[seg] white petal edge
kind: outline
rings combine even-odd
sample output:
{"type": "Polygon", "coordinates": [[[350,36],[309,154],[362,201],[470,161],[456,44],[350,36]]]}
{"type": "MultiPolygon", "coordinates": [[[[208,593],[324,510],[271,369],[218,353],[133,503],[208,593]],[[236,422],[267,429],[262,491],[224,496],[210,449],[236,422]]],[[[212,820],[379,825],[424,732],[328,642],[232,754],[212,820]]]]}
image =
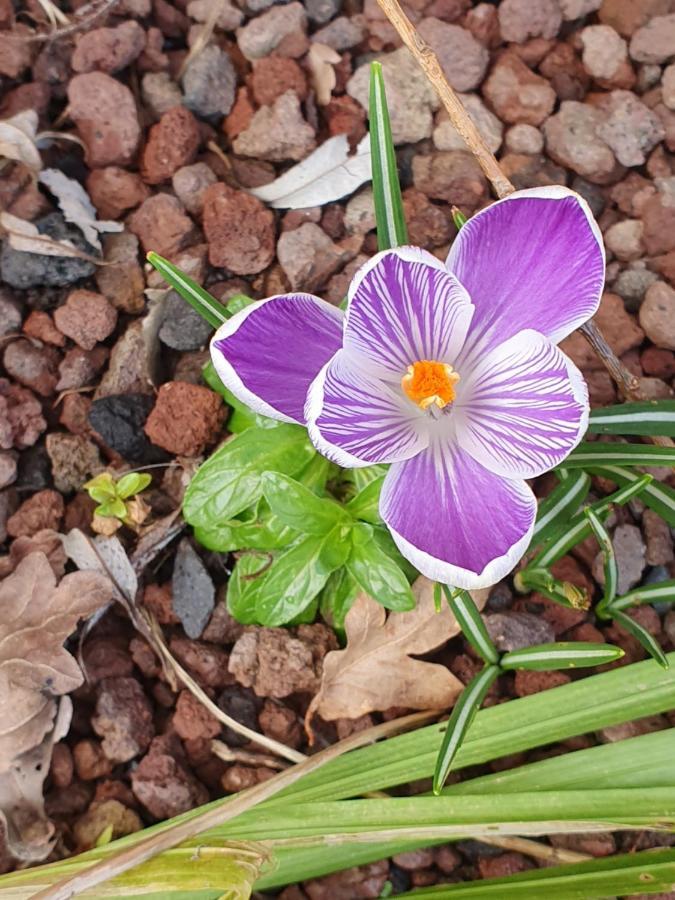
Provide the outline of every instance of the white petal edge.
{"type": "MultiPolygon", "coordinates": [[[[215,342],[234,335],[251,314],[265,305],[279,299],[285,299],[290,295],[276,295],[271,297],[256,301],[234,315],[220,326],[212,338],[210,344],[210,356],[219,377],[226,388],[255,413],[283,422],[295,424],[305,424],[277,410],[245,386],[234,368],[219,349],[214,346],[215,342]]],[[[345,316],[340,309],[313,295],[299,292],[292,295],[310,300],[319,305],[343,325],[345,316]]]]}
{"type": "MultiPolygon", "coordinates": [[[[585,216],[590,229],[599,247],[603,264],[603,286],[605,281],[606,269],[606,255],[601,231],[586,200],[578,193],[562,185],[551,185],[516,191],[509,195],[484,208],[471,217],[472,223],[494,205],[506,203],[520,199],[537,198],[555,200],[561,200],[571,197],[576,200],[585,216]]],[[[563,329],[548,336],[553,343],[557,343],[573,332],[581,325],[589,319],[586,315],[577,320],[573,320],[563,329]]],[[[453,255],[458,249],[460,236],[453,243],[446,259],[446,268],[453,273],[453,255]]],[[[597,305],[592,315],[596,313],[601,300],[602,292],[600,292],[597,305]]]]}

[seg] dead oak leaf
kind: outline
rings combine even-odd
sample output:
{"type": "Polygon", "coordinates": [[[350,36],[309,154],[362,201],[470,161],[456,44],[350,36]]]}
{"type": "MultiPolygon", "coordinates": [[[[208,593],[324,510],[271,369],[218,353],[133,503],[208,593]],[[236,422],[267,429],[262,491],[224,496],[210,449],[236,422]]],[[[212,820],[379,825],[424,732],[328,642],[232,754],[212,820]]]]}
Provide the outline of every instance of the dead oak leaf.
{"type": "MultiPolygon", "coordinates": [[[[306,724],[315,712],[328,721],[343,718],[356,718],[373,711],[382,711],[395,706],[418,710],[449,708],[464,686],[445,666],[412,658],[436,649],[460,632],[458,624],[446,603],[437,613],[433,599],[433,583],[421,576],[412,587],[418,604],[409,612],[387,614],[383,607],[364,593],[358,596],[345,619],[347,642],[345,649],[328,653],[324,660],[321,686],[307,713],[306,724]]],[[[488,591],[476,591],[471,593],[478,606],[483,607],[488,591]]]]}
{"type": "Polygon", "coordinates": [[[57,587],[56,577],[44,552],[33,552],[22,559],[11,574],[0,583],[0,747],[0,773],[7,771],[17,756],[39,745],[52,726],[56,710],[55,697],[71,692],[83,682],[83,675],[77,663],[63,645],[68,636],[72,634],[80,620],[89,616],[110,601],[112,593],[110,581],[96,572],[79,572],[66,575],[57,587]]]}

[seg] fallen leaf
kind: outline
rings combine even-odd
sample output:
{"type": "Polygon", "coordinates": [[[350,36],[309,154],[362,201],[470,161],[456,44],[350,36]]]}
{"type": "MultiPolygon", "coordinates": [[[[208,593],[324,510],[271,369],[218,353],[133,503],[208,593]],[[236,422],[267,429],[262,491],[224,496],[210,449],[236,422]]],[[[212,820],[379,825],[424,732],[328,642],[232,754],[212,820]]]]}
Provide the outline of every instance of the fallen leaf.
{"type": "Polygon", "coordinates": [[[124,226],[120,223],[107,220],[98,221],[96,211],[86,191],[79,182],[68,177],[60,170],[51,168],[42,171],[39,176],[39,181],[46,186],[55,197],[66,220],[79,228],[87,242],[102,253],[102,249],[99,234],[107,232],[123,232],[124,226]]]}
{"type": "Polygon", "coordinates": [[[72,691],[83,683],[83,675],[75,660],[62,645],[72,633],[80,620],[89,616],[109,601],[112,587],[107,579],[93,572],[80,572],[66,575],[57,587],[56,578],[46,555],[35,551],[22,559],[11,574],[0,583],[0,608],[2,612],[0,623],[0,773],[8,771],[17,756],[39,745],[52,726],[56,709],[55,697],[72,691]]]}
{"type": "Polygon", "coordinates": [[[16,859],[27,862],[38,862],[46,858],[53,848],[55,828],[44,811],[43,783],[48,773],[54,745],[66,735],[69,729],[72,715],[72,704],[69,697],[61,697],[53,726],[39,745],[19,755],[5,773],[0,773],[0,824],[4,825],[7,850],[16,859]]]}
{"type": "Polygon", "coordinates": [[[275,208],[304,208],[324,205],[349,195],[371,178],[371,154],[368,134],[359,143],[353,157],[348,155],[349,147],[347,135],[341,134],[328,139],[304,160],[270,183],[250,190],[253,195],[275,208]]]}
{"type": "Polygon", "coordinates": [[[0,121],[0,156],[24,164],[33,171],[38,172],[42,167],[42,162],[40,154],[35,144],[38,121],[38,114],[33,110],[24,110],[8,119],[0,121]]]}
{"type": "Polygon", "coordinates": [[[49,256],[81,258],[96,264],[101,264],[101,261],[94,258],[75,247],[71,242],[65,240],[59,241],[53,239],[47,235],[41,234],[34,224],[5,212],[0,212],[0,227],[7,233],[9,245],[17,251],[32,253],[49,256]]]}
{"type": "Polygon", "coordinates": [[[321,106],[327,105],[331,99],[332,92],[336,84],[336,74],[333,66],[341,61],[341,57],[333,48],[319,42],[313,42],[311,46],[307,58],[307,63],[310,70],[312,85],[315,91],[317,104],[321,106]]]}
{"type": "MultiPolygon", "coordinates": [[[[321,687],[307,712],[306,726],[315,712],[327,721],[343,718],[356,718],[373,711],[381,711],[396,706],[414,710],[447,709],[454,701],[464,686],[445,666],[412,658],[411,654],[421,655],[436,649],[460,632],[459,626],[448,606],[444,604],[440,612],[436,611],[433,598],[433,583],[420,575],[412,588],[417,601],[415,609],[405,613],[390,612],[388,616],[382,606],[365,594],[358,595],[345,620],[347,644],[343,650],[329,652],[324,659],[321,687]]],[[[488,591],[475,591],[471,594],[480,609],[487,599],[488,591]]]]}

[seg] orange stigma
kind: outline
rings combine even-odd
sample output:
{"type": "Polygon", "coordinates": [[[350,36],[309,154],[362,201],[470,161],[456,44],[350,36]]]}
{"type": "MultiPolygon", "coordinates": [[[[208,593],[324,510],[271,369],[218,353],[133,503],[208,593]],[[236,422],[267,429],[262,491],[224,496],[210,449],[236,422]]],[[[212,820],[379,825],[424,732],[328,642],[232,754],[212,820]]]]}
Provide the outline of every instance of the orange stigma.
{"type": "Polygon", "coordinates": [[[408,398],[425,410],[434,404],[441,409],[455,399],[455,385],[460,379],[459,374],[453,370],[451,365],[431,360],[420,360],[409,366],[401,382],[402,387],[408,398]]]}

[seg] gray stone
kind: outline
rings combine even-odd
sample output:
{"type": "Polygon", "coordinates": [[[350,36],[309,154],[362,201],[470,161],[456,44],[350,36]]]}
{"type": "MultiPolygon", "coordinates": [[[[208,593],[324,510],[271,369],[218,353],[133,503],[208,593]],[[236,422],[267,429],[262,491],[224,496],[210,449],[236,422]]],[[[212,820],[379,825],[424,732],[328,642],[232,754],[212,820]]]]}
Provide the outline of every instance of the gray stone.
{"type": "Polygon", "coordinates": [[[486,48],[475,39],[471,33],[458,25],[450,24],[433,17],[422,19],[417,29],[433,50],[450,84],[456,91],[465,92],[473,90],[479,86],[483,79],[489,62],[489,54],[486,48]]]}
{"type": "Polygon", "coordinates": [[[284,6],[275,6],[253,19],[237,31],[237,40],[240,50],[247,59],[252,60],[268,56],[286,39],[292,36],[297,39],[292,55],[300,55],[304,52],[302,37],[306,33],[307,17],[302,4],[297,1],[284,6]]]}
{"type": "Polygon", "coordinates": [[[129,324],[123,335],[116,343],[111,353],[109,365],[96,392],[96,398],[113,395],[131,393],[153,394],[154,373],[153,368],[153,359],[148,350],[148,341],[143,329],[143,321],[137,320],[129,324]]]}
{"type": "MultiPolygon", "coordinates": [[[[21,252],[14,249],[5,240],[0,255],[0,278],[12,287],[23,289],[42,286],[63,287],[95,274],[96,265],[81,258],[49,256],[40,254],[21,252]]],[[[34,222],[40,233],[57,240],[70,240],[78,249],[95,256],[96,250],[85,241],[79,229],[66,223],[61,214],[52,213],[34,222]]]]}
{"type": "MultiPolygon", "coordinates": [[[[639,583],[646,565],[645,554],[646,550],[640,530],[637,526],[629,524],[618,525],[612,537],[618,570],[618,579],[617,590],[618,594],[623,594],[639,583]]],[[[594,578],[599,584],[604,585],[604,568],[602,554],[599,553],[594,561],[592,569],[594,578]]]]}
{"type": "Polygon", "coordinates": [[[544,643],[549,643],[555,641],[555,636],[552,626],[542,618],[529,613],[512,612],[490,614],[483,617],[487,630],[498,649],[502,651],[509,651],[544,643]]]}
{"type": "Polygon", "coordinates": [[[364,38],[366,31],[362,16],[356,16],[349,18],[345,16],[340,16],[312,34],[310,41],[322,43],[338,51],[348,50],[361,42],[364,38]]]}
{"type": "Polygon", "coordinates": [[[630,56],[638,62],[653,64],[661,64],[675,57],[675,13],[668,15],[654,17],[642,27],[633,34],[630,45],[630,56]]]}
{"type": "Polygon", "coordinates": [[[564,20],[568,21],[577,19],[587,15],[597,10],[602,6],[603,0],[558,0],[563,16],[564,20]]]}
{"type": "Polygon", "coordinates": [[[206,163],[199,162],[182,167],[176,171],[172,177],[172,186],[178,198],[190,214],[200,216],[203,210],[204,194],[207,188],[218,180],[216,175],[206,163]]]}
{"type": "Polygon", "coordinates": [[[555,162],[567,167],[592,182],[603,184],[611,180],[617,170],[617,161],[611,148],[598,134],[599,129],[606,123],[607,116],[604,111],[588,104],[575,101],[564,101],[557,113],[549,118],[544,124],[547,152],[555,162]]]}
{"type": "Polygon", "coordinates": [[[544,144],[544,139],[540,130],[534,126],[524,123],[520,123],[512,126],[507,132],[505,136],[505,142],[507,150],[513,153],[531,155],[536,155],[542,152],[544,144]]]}
{"type": "Polygon", "coordinates": [[[501,34],[506,42],[525,43],[529,38],[542,37],[548,39],[555,37],[562,23],[562,14],[558,0],[502,0],[499,6],[499,21],[501,34]]]}
{"type": "MultiPolygon", "coordinates": [[[[501,146],[503,135],[503,126],[500,120],[485,105],[479,96],[475,94],[462,94],[459,99],[481,134],[491,152],[496,153],[501,146]]],[[[447,114],[443,111],[439,115],[433,134],[433,142],[438,150],[467,150],[466,143],[449,120],[447,114]]],[[[537,129],[532,129],[538,133],[537,129]]]]}
{"type": "Polygon", "coordinates": [[[241,132],[233,142],[234,152],[242,155],[270,161],[301,160],[315,148],[315,131],[302,115],[299,98],[294,91],[289,90],[276,99],[272,106],[264,106],[257,110],[245,131],[241,132]]]}
{"type": "Polygon", "coordinates": [[[293,290],[313,291],[319,287],[343,264],[353,255],[335,244],[319,225],[312,223],[305,223],[298,228],[284,232],[280,235],[277,246],[277,254],[279,262],[288,278],[293,290]]]}
{"type": "Polygon", "coordinates": [[[216,45],[209,45],[189,63],[182,80],[185,105],[195,113],[203,117],[228,115],[234,103],[237,79],[236,71],[228,54],[216,45]]]}
{"type": "Polygon", "coordinates": [[[305,0],[304,4],[307,15],[310,20],[316,24],[322,25],[328,22],[336,16],[341,9],[342,5],[342,0],[305,0]]]}
{"type": "Polygon", "coordinates": [[[642,221],[638,219],[625,219],[610,226],[604,234],[606,247],[619,259],[623,261],[628,261],[637,259],[643,255],[644,249],[642,238],[644,227],[642,221]]]}
{"type": "Polygon", "coordinates": [[[652,510],[646,509],[643,514],[642,521],[643,530],[646,543],[646,563],[651,566],[665,566],[674,561],[675,555],[673,548],[673,542],[669,525],[659,514],[652,510]]]}
{"type": "Polygon", "coordinates": [[[627,310],[635,313],[639,308],[649,287],[658,279],[658,275],[647,268],[643,261],[637,261],[621,271],[612,284],[612,291],[622,297],[627,310]]]}
{"type": "Polygon", "coordinates": [[[11,298],[8,292],[0,287],[0,337],[20,331],[22,320],[22,316],[20,308],[17,302],[11,298]]]}
{"type": "Polygon", "coordinates": [[[580,33],[580,37],[583,47],[582,61],[588,73],[595,79],[611,79],[627,61],[627,44],[614,29],[608,25],[599,24],[586,27],[580,33]]]}
{"type": "Polygon", "coordinates": [[[148,72],[142,77],[141,87],[143,99],[147,107],[153,112],[154,116],[158,119],[170,109],[182,103],[183,96],[179,87],[167,72],[148,72]]]}
{"type": "Polygon", "coordinates": [[[46,439],[46,448],[52,464],[52,472],[55,487],[61,492],[66,493],[79,490],[84,482],[95,472],[102,467],[102,461],[97,447],[90,440],[80,435],[68,434],[61,432],[55,432],[48,435],[46,439]]]}
{"type": "MultiPolygon", "coordinates": [[[[233,3],[228,0],[219,0],[219,5],[220,9],[216,23],[216,28],[225,31],[233,31],[240,26],[244,18],[243,12],[233,3]]],[[[197,22],[206,23],[212,10],[212,0],[192,0],[187,6],[186,11],[189,16],[197,22]]]]}
{"type": "Polygon", "coordinates": [[[207,322],[175,291],[170,291],[163,301],[164,315],[162,324],[159,330],[159,338],[161,342],[173,349],[184,351],[196,350],[207,344],[213,333],[213,327],[207,322]]]}
{"type": "Polygon", "coordinates": [[[665,132],[659,117],[643,103],[632,92],[624,90],[614,90],[603,104],[608,114],[608,118],[596,128],[598,137],[605,141],[622,165],[633,166],[644,164],[650,151],[664,138],[665,132]]]}
{"type": "Polygon", "coordinates": [[[658,347],[670,350],[675,350],[675,290],[663,281],[656,281],[648,289],[644,300],[640,308],[639,320],[641,326],[651,341],[658,347]]]}
{"type": "Polygon", "coordinates": [[[136,463],[151,463],[165,460],[168,454],[151,444],[143,429],[148,416],[154,405],[154,397],[147,394],[130,393],[122,395],[111,395],[94,401],[88,415],[89,423],[101,438],[106,446],[118,453],[125,461],[136,463]]]}
{"type": "Polygon", "coordinates": [[[211,578],[201,559],[193,548],[189,540],[185,538],[180,543],[176,554],[172,580],[172,600],[174,612],[179,618],[188,637],[198,639],[208,623],[215,604],[215,589],[211,578]]]}

